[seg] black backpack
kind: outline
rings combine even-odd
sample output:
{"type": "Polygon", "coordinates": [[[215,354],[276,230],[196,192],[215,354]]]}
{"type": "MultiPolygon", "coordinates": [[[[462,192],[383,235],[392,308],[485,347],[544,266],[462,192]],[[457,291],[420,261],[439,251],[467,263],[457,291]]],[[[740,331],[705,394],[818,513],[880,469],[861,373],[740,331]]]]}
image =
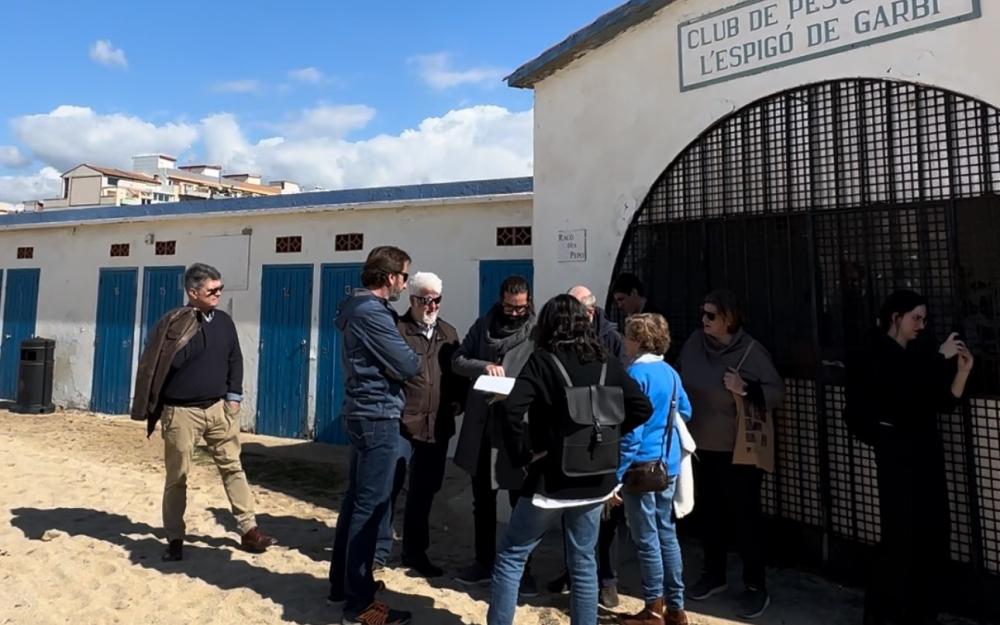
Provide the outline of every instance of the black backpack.
{"type": "Polygon", "coordinates": [[[617,472],[619,463],[619,443],[625,414],[624,393],[622,387],[604,386],[608,363],[603,363],[599,384],[584,386],[574,386],[563,364],[555,355],[551,355],[566,384],[566,395],[569,417],[563,419],[559,428],[562,439],[562,472],[569,477],[598,476],[617,472]]]}

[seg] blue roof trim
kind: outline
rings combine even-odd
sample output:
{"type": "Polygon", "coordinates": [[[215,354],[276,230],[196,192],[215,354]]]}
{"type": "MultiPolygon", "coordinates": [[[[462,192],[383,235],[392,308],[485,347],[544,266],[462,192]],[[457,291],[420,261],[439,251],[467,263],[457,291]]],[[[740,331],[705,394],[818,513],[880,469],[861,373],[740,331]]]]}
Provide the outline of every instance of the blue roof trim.
{"type": "Polygon", "coordinates": [[[302,208],[312,206],[330,206],[375,203],[428,200],[529,193],[533,191],[533,177],[514,178],[357,189],[303,193],[254,198],[220,199],[123,206],[105,206],[75,209],[58,209],[0,215],[0,227],[83,222],[198,214],[222,214],[235,211],[261,211],[302,208]]]}
{"type": "Polygon", "coordinates": [[[596,48],[608,42],[626,30],[648,19],[665,6],[671,4],[676,0],[631,0],[623,5],[605,14],[588,26],[574,33],[560,43],[550,48],[533,60],[526,63],[505,78],[509,87],[528,88],[565,66],[588,51],[596,48]]]}

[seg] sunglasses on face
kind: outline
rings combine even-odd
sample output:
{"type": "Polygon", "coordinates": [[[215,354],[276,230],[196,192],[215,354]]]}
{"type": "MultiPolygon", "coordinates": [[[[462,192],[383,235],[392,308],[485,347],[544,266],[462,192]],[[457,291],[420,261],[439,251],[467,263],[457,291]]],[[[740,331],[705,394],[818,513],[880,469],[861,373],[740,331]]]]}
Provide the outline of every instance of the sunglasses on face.
{"type": "Polygon", "coordinates": [[[396,275],[402,276],[403,280],[404,283],[408,282],[409,277],[409,273],[407,272],[395,272],[395,276],[396,275]]]}
{"type": "Polygon", "coordinates": [[[503,304],[502,308],[505,314],[523,314],[527,312],[529,308],[529,305],[512,306],[512,305],[503,304]]]}
{"type": "Polygon", "coordinates": [[[424,306],[430,306],[431,304],[440,305],[444,296],[440,296],[435,297],[427,296],[411,296],[411,300],[424,306]]]}
{"type": "Polygon", "coordinates": [[[703,307],[700,311],[702,318],[706,318],[709,321],[715,321],[718,315],[718,313],[705,310],[703,307]]]}
{"type": "Polygon", "coordinates": [[[211,289],[206,289],[205,293],[209,296],[213,296],[220,295],[224,289],[224,284],[219,286],[211,289]]]}

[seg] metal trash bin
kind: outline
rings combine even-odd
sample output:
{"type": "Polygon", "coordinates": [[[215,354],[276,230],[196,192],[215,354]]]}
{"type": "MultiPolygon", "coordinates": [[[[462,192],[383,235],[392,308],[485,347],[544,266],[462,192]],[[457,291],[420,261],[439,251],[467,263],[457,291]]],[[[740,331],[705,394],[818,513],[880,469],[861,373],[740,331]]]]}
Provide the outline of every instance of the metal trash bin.
{"type": "Polygon", "coordinates": [[[21,342],[19,371],[14,411],[22,413],[37,414],[51,413],[55,410],[52,399],[55,339],[36,337],[21,342]]]}

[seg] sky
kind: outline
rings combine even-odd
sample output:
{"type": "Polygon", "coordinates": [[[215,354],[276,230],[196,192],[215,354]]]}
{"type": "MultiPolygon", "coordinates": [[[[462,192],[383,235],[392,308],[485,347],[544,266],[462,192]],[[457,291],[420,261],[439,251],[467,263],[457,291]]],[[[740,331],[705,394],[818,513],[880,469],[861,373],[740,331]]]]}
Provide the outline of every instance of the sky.
{"type": "Polygon", "coordinates": [[[164,4],[106,0],[100,4],[60,1],[46,3],[6,0],[0,49],[6,91],[0,99],[0,203],[59,196],[61,173],[83,162],[129,169],[132,155],[161,152],[178,158],[180,164],[219,164],[229,173],[258,173],[266,180],[293,180],[307,188],[329,189],[530,175],[532,171],[532,91],[508,88],[501,78],[624,0],[512,0],[480,2],[438,0],[370,2],[340,0],[216,2],[177,0],[164,4]]]}

